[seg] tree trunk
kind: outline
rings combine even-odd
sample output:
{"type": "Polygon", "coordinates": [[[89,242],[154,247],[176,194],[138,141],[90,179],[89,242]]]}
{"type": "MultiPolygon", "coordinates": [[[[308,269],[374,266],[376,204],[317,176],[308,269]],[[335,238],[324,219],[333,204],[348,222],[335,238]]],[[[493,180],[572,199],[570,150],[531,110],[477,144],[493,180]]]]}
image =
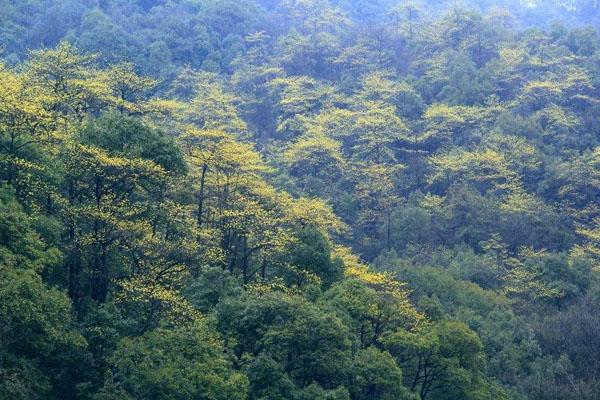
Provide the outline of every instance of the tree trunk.
{"type": "Polygon", "coordinates": [[[206,174],[208,169],[208,165],[204,162],[202,169],[200,181],[199,195],[198,204],[198,209],[197,224],[199,228],[202,224],[202,220],[204,203],[204,196],[205,182],[206,174]]]}

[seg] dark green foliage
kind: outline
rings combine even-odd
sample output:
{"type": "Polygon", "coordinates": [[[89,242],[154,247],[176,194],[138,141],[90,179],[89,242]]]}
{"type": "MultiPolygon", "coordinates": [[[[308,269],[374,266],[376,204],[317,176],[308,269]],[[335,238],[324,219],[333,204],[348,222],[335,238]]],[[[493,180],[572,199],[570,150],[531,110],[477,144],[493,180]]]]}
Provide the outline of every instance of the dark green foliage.
{"type": "Polygon", "coordinates": [[[215,333],[207,326],[197,324],[187,327],[183,327],[173,330],[158,329],[135,339],[123,339],[119,344],[112,358],[115,370],[113,375],[109,377],[107,383],[100,396],[106,398],[113,389],[112,385],[116,383],[126,398],[137,399],[153,398],[158,399],[184,399],[188,398],[229,399],[242,399],[246,398],[247,382],[245,376],[232,370],[230,363],[223,354],[223,350],[215,333]]]}
{"type": "Polygon", "coordinates": [[[161,166],[167,171],[177,174],[185,173],[186,167],[181,152],[174,140],[163,132],[149,127],[136,119],[118,114],[108,114],[92,121],[82,130],[81,137],[82,142],[104,149],[112,153],[129,158],[141,158],[150,160],[161,166]]]}
{"type": "Polygon", "coordinates": [[[324,312],[323,308],[317,306],[298,296],[287,296],[282,293],[273,292],[262,295],[247,295],[225,301],[218,309],[220,329],[237,344],[234,349],[236,354],[242,358],[247,354],[257,356],[263,354],[280,364],[297,387],[303,388],[314,382],[326,388],[334,388],[344,383],[351,354],[350,332],[341,320],[334,315],[324,312]]]}
{"type": "Polygon", "coordinates": [[[390,399],[412,399],[413,397],[409,392],[402,384],[402,372],[389,353],[380,351],[374,347],[360,350],[356,355],[353,361],[351,390],[352,398],[358,400],[379,399],[383,400],[390,399]]]}
{"type": "Polygon", "coordinates": [[[75,395],[73,383],[85,381],[87,372],[78,374],[77,369],[89,366],[89,357],[86,351],[86,342],[79,332],[73,329],[70,300],[62,291],[46,286],[37,272],[59,261],[60,255],[56,249],[47,248],[36,231],[32,229],[29,218],[23,211],[9,186],[0,189],[0,218],[2,229],[0,237],[0,377],[0,397],[9,399],[50,398],[71,398],[75,395]]]}
{"type": "Polygon", "coordinates": [[[295,267],[308,272],[314,274],[320,278],[325,288],[330,286],[343,277],[343,264],[337,260],[332,259],[330,243],[322,233],[309,227],[305,227],[297,230],[297,241],[294,245],[290,247],[290,258],[288,261],[295,267]]]}

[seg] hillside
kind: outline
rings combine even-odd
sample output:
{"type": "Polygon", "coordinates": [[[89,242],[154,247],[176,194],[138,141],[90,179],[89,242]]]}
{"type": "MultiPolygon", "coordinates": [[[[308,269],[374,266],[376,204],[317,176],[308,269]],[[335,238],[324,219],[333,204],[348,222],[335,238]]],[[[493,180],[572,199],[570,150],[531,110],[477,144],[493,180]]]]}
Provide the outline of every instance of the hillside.
{"type": "Polygon", "coordinates": [[[540,1],[182,0],[0,0],[0,400],[246,400],[598,400],[600,391],[600,117],[600,5],[595,1],[540,1]]]}

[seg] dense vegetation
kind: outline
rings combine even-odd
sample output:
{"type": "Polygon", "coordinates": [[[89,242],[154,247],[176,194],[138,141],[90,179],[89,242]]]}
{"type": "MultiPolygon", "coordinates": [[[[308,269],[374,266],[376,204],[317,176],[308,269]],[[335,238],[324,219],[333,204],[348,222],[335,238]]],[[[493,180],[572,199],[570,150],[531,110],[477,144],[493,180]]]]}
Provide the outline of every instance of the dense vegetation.
{"type": "Polygon", "coordinates": [[[595,26],[600,23],[600,5],[595,1],[472,1],[456,5],[446,1],[277,0],[0,0],[0,365],[0,399],[171,400],[399,400],[597,400],[600,387],[600,41],[595,26]]]}

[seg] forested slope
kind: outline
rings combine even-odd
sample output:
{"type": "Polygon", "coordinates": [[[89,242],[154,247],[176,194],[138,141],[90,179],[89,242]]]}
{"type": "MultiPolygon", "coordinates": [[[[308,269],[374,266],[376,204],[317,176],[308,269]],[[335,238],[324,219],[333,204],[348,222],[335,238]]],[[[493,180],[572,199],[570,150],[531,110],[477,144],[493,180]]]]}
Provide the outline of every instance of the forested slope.
{"type": "Polygon", "coordinates": [[[274,1],[187,0],[171,1],[74,0],[0,1],[0,399],[180,400],[195,399],[305,400],[598,399],[600,391],[600,206],[600,39],[596,31],[600,15],[596,1],[423,2],[294,0],[274,1]]]}

